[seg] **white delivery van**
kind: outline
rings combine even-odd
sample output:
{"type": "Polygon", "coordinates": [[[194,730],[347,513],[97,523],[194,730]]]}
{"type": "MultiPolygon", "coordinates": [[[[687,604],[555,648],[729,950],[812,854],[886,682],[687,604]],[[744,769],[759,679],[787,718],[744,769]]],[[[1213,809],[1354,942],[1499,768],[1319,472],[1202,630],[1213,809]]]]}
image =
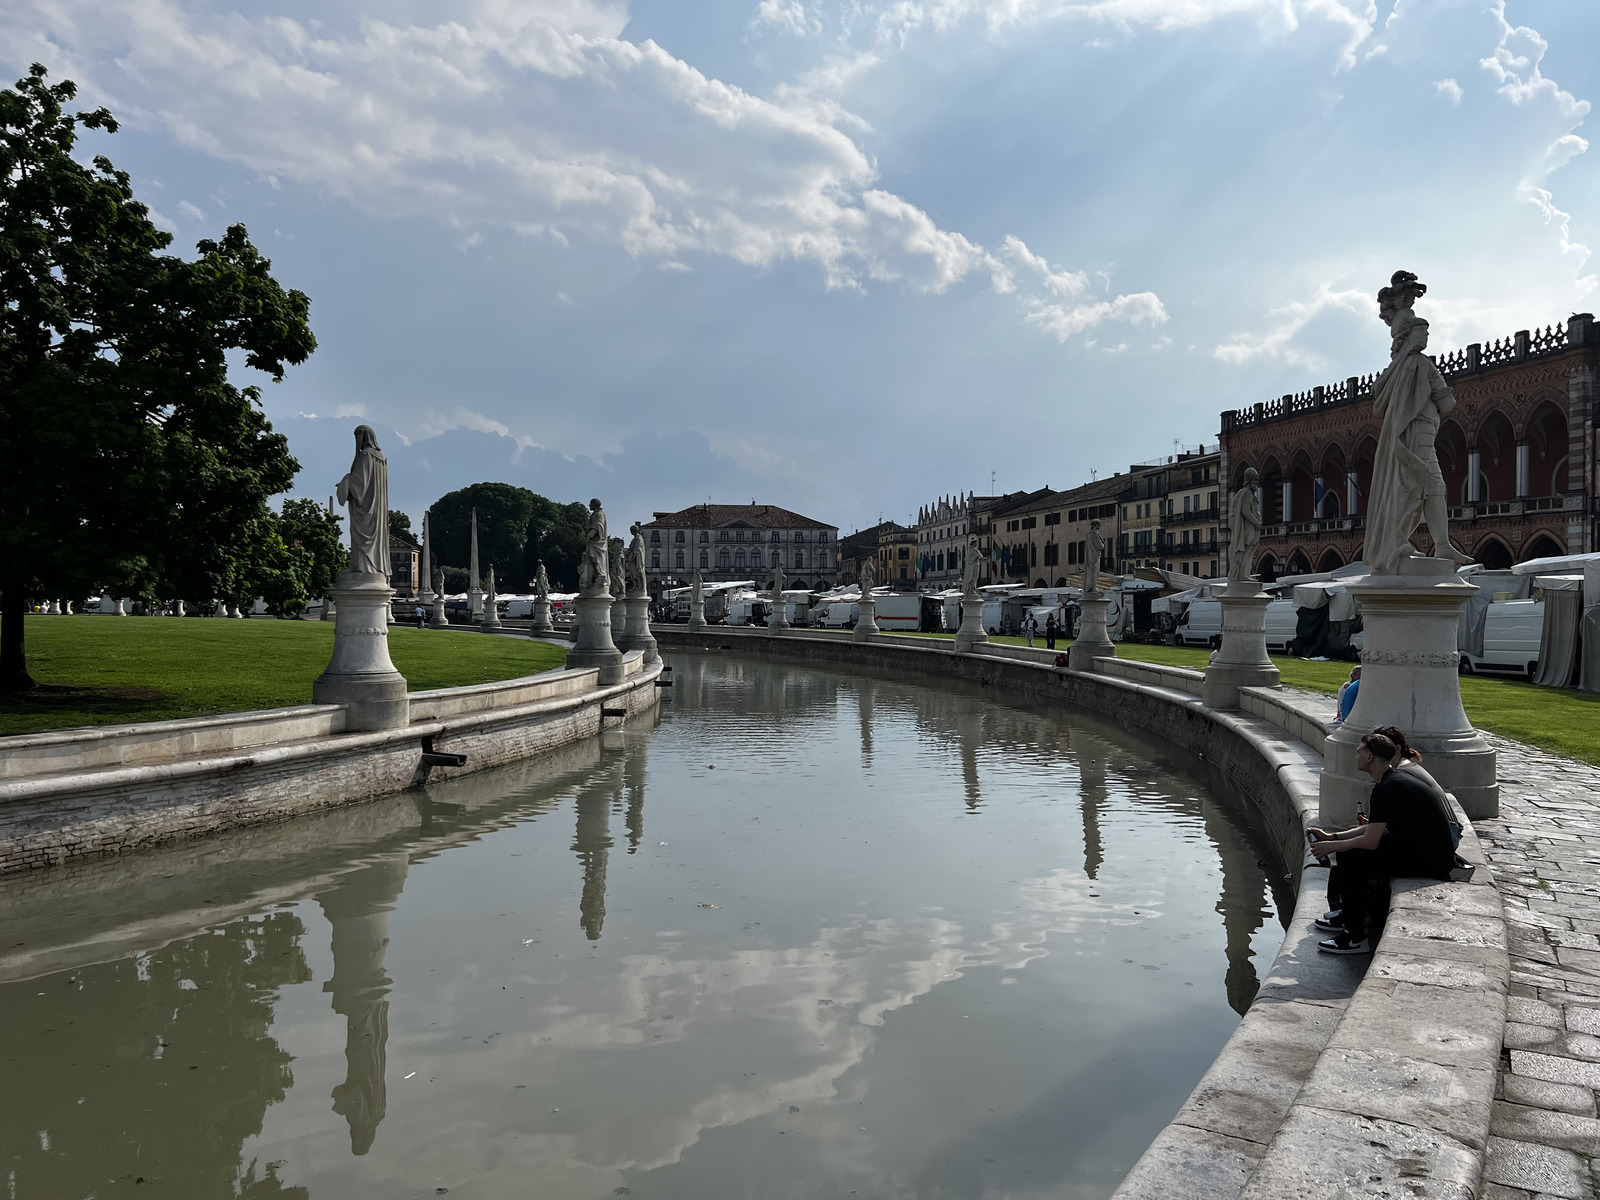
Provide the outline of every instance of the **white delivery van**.
{"type": "Polygon", "coordinates": [[[1298,611],[1292,599],[1283,598],[1270,601],[1266,607],[1265,626],[1265,642],[1268,653],[1283,654],[1292,653],[1291,644],[1296,640],[1298,624],[1298,611]]]}
{"type": "Polygon", "coordinates": [[[1485,611],[1484,624],[1483,655],[1476,656],[1463,651],[1461,655],[1462,673],[1491,672],[1507,672],[1532,677],[1537,667],[1541,641],[1545,607],[1543,600],[1514,599],[1492,601],[1485,611]]]}
{"type": "Polygon", "coordinates": [[[917,632],[921,627],[922,596],[918,593],[875,594],[875,620],[881,632],[917,632]]]}
{"type": "Polygon", "coordinates": [[[1222,619],[1222,608],[1219,600],[1211,599],[1193,600],[1178,619],[1174,633],[1175,643],[1179,645],[1215,647],[1221,645],[1222,619]]]}
{"type": "Polygon", "coordinates": [[[859,602],[854,599],[834,599],[823,606],[821,624],[828,628],[854,628],[859,616],[859,602]]]}

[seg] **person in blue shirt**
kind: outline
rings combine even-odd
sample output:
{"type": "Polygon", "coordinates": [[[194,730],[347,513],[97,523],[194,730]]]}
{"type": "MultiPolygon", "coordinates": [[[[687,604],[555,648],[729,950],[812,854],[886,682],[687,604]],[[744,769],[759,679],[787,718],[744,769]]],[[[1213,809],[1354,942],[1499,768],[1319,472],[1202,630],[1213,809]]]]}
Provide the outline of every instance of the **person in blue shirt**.
{"type": "Polygon", "coordinates": [[[1361,666],[1352,667],[1349,681],[1341,686],[1338,698],[1338,710],[1337,723],[1343,723],[1348,717],[1355,703],[1359,689],[1361,672],[1361,666]]]}

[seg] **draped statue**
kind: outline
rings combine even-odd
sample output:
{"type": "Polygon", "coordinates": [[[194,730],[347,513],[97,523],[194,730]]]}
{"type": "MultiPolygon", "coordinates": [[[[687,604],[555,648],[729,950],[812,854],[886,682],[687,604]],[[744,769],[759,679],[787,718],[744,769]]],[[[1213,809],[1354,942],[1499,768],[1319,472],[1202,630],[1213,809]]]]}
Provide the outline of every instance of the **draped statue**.
{"type": "Polygon", "coordinates": [[[862,561],[859,573],[859,587],[863,597],[870,595],[875,581],[875,573],[874,560],[871,556],[862,561]]]}
{"type": "Polygon", "coordinates": [[[693,604],[698,605],[703,604],[703,580],[700,570],[696,569],[693,576],[691,588],[691,599],[693,604]]]}
{"type": "Polygon", "coordinates": [[[351,536],[350,572],[379,576],[387,580],[391,569],[389,550],[387,460],[376,441],[375,432],[368,424],[355,429],[356,453],[349,472],[338,483],[336,492],[339,503],[348,506],[351,536]]]}
{"type": "Polygon", "coordinates": [[[1373,409],[1381,424],[1368,505],[1364,559],[1374,574],[1396,574],[1403,559],[1422,557],[1409,540],[1420,524],[1425,524],[1434,542],[1433,556],[1463,565],[1472,559],[1452,546],[1448,537],[1448,495],[1435,450],[1440,423],[1455,407],[1454,395],[1425,351],[1428,343],[1428,323],[1415,315],[1412,304],[1428,290],[1413,273],[1399,270],[1378,294],[1379,315],[1391,329],[1391,361],[1373,383],[1373,409]]]}
{"type": "Polygon", "coordinates": [[[1229,509],[1229,562],[1227,576],[1230,585],[1247,582],[1251,577],[1251,566],[1262,535],[1263,517],[1259,490],[1259,475],[1254,467],[1246,468],[1242,487],[1231,497],[1229,509]]]}
{"type": "Polygon", "coordinates": [[[603,596],[609,594],[609,553],[607,520],[600,500],[596,498],[590,501],[590,511],[586,520],[585,545],[579,568],[579,592],[585,596],[603,596]]]}
{"type": "Polygon", "coordinates": [[[610,576],[610,593],[614,600],[623,598],[625,594],[625,550],[620,538],[610,548],[609,572],[610,576]]]}
{"type": "Polygon", "coordinates": [[[630,528],[632,539],[627,550],[625,563],[626,579],[626,594],[635,596],[642,595],[646,592],[646,557],[645,544],[642,535],[642,525],[636,521],[630,528]]]}
{"type": "Polygon", "coordinates": [[[1083,590],[1085,595],[1098,594],[1098,575],[1105,545],[1104,539],[1100,532],[1100,520],[1092,520],[1085,545],[1084,579],[1083,590]]]}
{"type": "Polygon", "coordinates": [[[545,566],[541,560],[538,564],[534,585],[537,598],[548,600],[550,592],[548,577],[545,566]]]}
{"type": "Polygon", "coordinates": [[[969,534],[962,568],[963,592],[965,598],[974,599],[978,598],[978,581],[981,558],[978,535],[969,534]]]}

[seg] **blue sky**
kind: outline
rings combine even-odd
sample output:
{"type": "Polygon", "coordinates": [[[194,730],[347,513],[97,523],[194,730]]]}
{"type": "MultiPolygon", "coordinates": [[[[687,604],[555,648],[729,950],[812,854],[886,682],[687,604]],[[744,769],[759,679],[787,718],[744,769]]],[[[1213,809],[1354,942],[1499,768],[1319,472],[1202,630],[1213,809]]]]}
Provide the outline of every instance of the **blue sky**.
{"type": "Polygon", "coordinates": [[[562,500],[604,497],[614,524],[703,500],[775,502],[851,529],[962,489],[1062,487],[1215,437],[1219,411],[1377,368],[1388,343],[1370,296],[1402,265],[1427,281],[1434,347],[1445,350],[1596,308],[1600,172],[1586,140],[1600,12],[1595,3],[1314,0],[717,0],[693,5],[605,0],[475,0],[447,3],[14,0],[0,12],[0,54],[13,79],[36,59],[123,118],[123,132],[85,143],[133,173],[137,190],[183,247],[243,220],[285,284],[308,292],[320,350],[264,398],[303,464],[297,491],[325,497],[349,463],[354,424],[372,422],[391,461],[391,501],[415,514],[440,493],[487,478],[520,483],[562,500]]]}

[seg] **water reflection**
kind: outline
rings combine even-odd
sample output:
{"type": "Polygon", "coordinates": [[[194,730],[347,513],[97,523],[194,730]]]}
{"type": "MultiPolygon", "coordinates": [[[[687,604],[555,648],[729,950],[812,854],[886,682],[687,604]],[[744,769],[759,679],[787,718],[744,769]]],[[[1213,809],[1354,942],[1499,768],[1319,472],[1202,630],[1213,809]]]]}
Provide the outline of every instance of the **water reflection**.
{"type": "Polygon", "coordinates": [[[794,1179],[827,1194],[992,1194],[1069,1189],[1103,1195],[1194,1082],[1256,987],[1254,956],[1269,950],[1263,876],[1243,824],[1173,755],[1105,726],[968,692],[746,661],[682,658],[668,727],[653,737],[646,722],[531,763],[304,820],[0,889],[0,904],[28,933],[0,944],[0,1068],[39,1087],[0,1089],[0,1170],[14,1173],[17,1196],[118,1195],[104,1179],[170,1178],[170,1195],[374,1197],[464,1189],[485,1196],[610,1194],[625,1187],[663,1197],[766,1193],[772,1179],[794,1179]],[[613,817],[626,832],[627,854],[614,857],[613,817]]]}
{"type": "Polygon", "coordinates": [[[322,987],[332,995],[332,1009],[346,1018],[346,1080],[333,1090],[333,1111],[346,1118],[352,1153],[363,1156],[370,1149],[386,1111],[385,1057],[388,1037],[389,993],[392,983],[383,966],[389,942],[387,920],[405,884],[409,860],[395,855],[345,877],[337,886],[316,896],[330,927],[334,974],[322,987]]]}

